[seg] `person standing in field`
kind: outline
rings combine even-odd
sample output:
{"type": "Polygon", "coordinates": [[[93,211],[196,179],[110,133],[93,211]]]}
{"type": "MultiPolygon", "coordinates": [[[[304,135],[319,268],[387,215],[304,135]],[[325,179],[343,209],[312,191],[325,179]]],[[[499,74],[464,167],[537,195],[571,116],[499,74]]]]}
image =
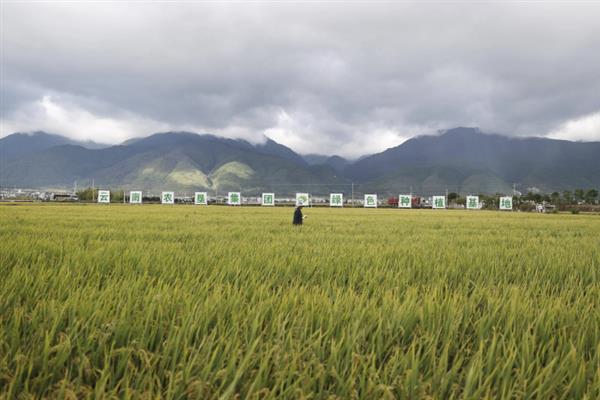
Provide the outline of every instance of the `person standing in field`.
{"type": "Polygon", "coordinates": [[[302,206],[297,206],[294,212],[293,221],[293,225],[302,225],[304,217],[302,213],[302,206]]]}

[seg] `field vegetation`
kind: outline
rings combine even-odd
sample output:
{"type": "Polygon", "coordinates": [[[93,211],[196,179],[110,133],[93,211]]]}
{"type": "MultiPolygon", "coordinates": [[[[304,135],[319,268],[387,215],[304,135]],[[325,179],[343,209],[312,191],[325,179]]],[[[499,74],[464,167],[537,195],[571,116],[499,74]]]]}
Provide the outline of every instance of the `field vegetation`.
{"type": "Polygon", "coordinates": [[[364,209],[305,209],[305,226],[291,226],[292,209],[254,207],[66,204],[19,205],[1,204],[0,213],[0,398],[82,398],[309,399],[530,398],[549,399],[600,398],[600,215],[506,213],[491,211],[364,209]]]}

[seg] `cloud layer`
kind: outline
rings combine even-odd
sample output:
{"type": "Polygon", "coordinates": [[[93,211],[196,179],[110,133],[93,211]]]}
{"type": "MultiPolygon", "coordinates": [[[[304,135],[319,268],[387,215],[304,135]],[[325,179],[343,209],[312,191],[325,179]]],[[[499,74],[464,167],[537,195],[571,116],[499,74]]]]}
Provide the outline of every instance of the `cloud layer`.
{"type": "Polygon", "coordinates": [[[1,137],[16,131],[47,130],[72,137],[111,143],[164,130],[189,130],[259,141],[266,135],[299,151],[357,156],[396,145],[411,136],[460,125],[511,135],[539,135],[578,140],[600,140],[600,3],[485,3],[367,3],[140,3],[32,3],[2,2],[2,118],[1,137]]]}

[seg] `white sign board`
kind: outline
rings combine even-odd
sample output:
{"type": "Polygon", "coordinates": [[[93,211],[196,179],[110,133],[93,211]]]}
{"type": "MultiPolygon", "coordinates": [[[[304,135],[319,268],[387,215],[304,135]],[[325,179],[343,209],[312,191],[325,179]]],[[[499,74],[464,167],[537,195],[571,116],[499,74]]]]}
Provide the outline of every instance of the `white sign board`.
{"type": "Polygon", "coordinates": [[[140,191],[130,191],[129,200],[130,204],[141,204],[142,202],[142,192],[140,191]]]}
{"type": "Polygon", "coordinates": [[[499,209],[502,210],[507,210],[512,211],[513,207],[513,201],[512,197],[508,196],[506,197],[500,197],[499,202],[499,209]]]}
{"type": "Polygon", "coordinates": [[[164,204],[174,204],[174,192],[170,191],[166,191],[168,192],[162,192],[161,195],[161,203],[164,204]]]}
{"type": "Polygon", "coordinates": [[[466,199],[466,208],[469,209],[479,209],[479,196],[467,196],[466,199]]]}
{"type": "Polygon", "coordinates": [[[404,195],[400,194],[398,198],[398,207],[401,208],[411,208],[412,206],[412,196],[410,195],[404,195]]]}
{"type": "Polygon", "coordinates": [[[435,209],[445,209],[446,207],[446,203],[445,196],[433,196],[432,199],[432,208],[435,209]]]}
{"type": "Polygon", "coordinates": [[[375,194],[365,194],[364,197],[364,207],[371,208],[376,208],[377,206],[377,195],[375,194]]]}
{"type": "Polygon", "coordinates": [[[343,194],[341,193],[331,193],[330,196],[330,207],[343,207],[343,194]]]}
{"type": "Polygon", "coordinates": [[[274,206],[275,204],[275,198],[274,193],[262,193],[262,203],[261,201],[262,206],[274,206]]]}
{"type": "Polygon", "coordinates": [[[108,190],[98,190],[98,203],[110,203],[110,191],[108,190]]]}
{"type": "Polygon", "coordinates": [[[205,192],[195,192],[194,197],[194,204],[199,205],[206,205],[208,204],[207,193],[205,192]]]}
{"type": "Polygon", "coordinates": [[[307,193],[296,193],[296,206],[308,206],[309,204],[309,194],[307,193]]]}
{"type": "Polygon", "coordinates": [[[228,204],[231,205],[241,205],[241,193],[239,192],[229,192],[228,195],[228,204]]]}

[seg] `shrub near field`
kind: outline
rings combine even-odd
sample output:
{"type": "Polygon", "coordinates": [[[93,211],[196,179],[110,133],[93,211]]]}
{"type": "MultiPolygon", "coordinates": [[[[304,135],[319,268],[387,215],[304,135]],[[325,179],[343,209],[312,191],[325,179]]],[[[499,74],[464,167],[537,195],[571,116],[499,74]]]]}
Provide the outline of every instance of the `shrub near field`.
{"type": "Polygon", "coordinates": [[[291,226],[292,208],[95,205],[0,205],[0,389],[3,397],[102,398],[309,398],[600,398],[600,216],[550,215],[493,212],[341,209],[305,209],[306,223],[300,228],[291,226]]]}

